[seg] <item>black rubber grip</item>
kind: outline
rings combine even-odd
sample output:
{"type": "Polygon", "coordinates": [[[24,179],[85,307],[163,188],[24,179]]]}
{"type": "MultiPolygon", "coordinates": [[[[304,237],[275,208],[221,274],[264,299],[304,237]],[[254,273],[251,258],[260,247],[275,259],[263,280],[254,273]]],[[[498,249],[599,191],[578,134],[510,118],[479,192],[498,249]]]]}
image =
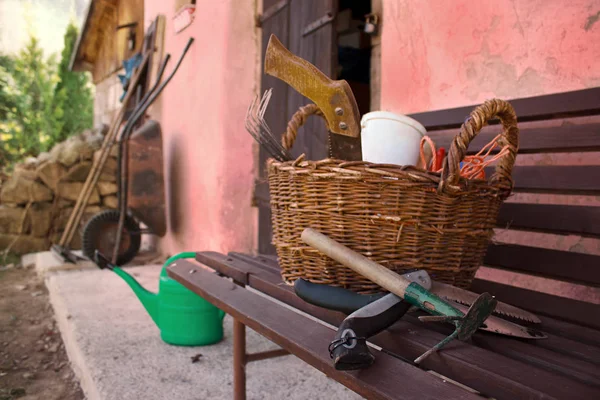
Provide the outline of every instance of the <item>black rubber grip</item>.
{"type": "Polygon", "coordinates": [[[370,295],[365,295],[359,294],[347,289],[332,286],[324,284],[320,284],[312,283],[300,278],[295,281],[294,288],[297,295],[305,301],[311,304],[331,310],[338,311],[346,314],[350,314],[355,311],[385,296],[387,293],[381,293],[370,295]]]}

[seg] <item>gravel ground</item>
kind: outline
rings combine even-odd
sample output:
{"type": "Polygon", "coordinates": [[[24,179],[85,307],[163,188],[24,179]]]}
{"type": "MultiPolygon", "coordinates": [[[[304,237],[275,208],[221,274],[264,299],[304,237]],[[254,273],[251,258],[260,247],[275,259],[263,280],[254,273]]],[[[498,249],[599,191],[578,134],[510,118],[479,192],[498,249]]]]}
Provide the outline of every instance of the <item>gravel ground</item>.
{"type": "Polygon", "coordinates": [[[81,400],[85,398],[68,360],[60,334],[57,328],[45,285],[31,266],[24,268],[14,264],[10,264],[0,267],[0,400],[26,399],[65,400],[81,400]]]}

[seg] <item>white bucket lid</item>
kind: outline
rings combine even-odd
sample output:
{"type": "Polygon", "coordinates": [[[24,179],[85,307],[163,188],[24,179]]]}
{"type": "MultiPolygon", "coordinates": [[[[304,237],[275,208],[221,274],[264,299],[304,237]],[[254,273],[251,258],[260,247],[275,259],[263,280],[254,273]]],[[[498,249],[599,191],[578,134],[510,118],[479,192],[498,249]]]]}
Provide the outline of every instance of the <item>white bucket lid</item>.
{"type": "Polygon", "coordinates": [[[414,119],[405,115],[397,114],[392,112],[386,111],[377,111],[364,114],[361,120],[361,128],[364,128],[366,123],[371,120],[383,119],[384,120],[390,120],[408,125],[412,127],[419,132],[420,132],[423,137],[427,134],[425,127],[420,123],[414,119]]]}

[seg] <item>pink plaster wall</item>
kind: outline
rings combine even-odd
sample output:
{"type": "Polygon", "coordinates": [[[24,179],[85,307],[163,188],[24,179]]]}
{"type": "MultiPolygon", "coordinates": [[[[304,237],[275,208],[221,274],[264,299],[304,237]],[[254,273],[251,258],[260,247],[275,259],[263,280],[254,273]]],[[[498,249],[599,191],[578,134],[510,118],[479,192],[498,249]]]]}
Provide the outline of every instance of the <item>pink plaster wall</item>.
{"type": "MultiPolygon", "coordinates": [[[[484,1],[460,0],[447,1],[427,0],[383,0],[383,29],[381,41],[381,109],[402,113],[409,113],[478,104],[492,97],[508,99],[568,91],[600,86],[600,0],[506,0],[484,1]]],[[[477,272],[479,278],[600,304],[600,289],[592,288],[484,267],[477,272]]],[[[600,254],[600,240],[579,237],[500,230],[495,237],[496,241],[596,254],[600,254]]],[[[598,153],[589,154],[531,155],[517,157],[517,165],[580,165],[584,157],[586,165],[598,165],[598,153]]],[[[527,194],[517,194],[508,201],[539,203],[599,205],[600,198],[593,196],[566,196],[527,194]]]]}
{"type": "Polygon", "coordinates": [[[256,89],[256,39],[254,24],[255,4],[253,0],[219,1],[198,1],[194,22],[182,32],[175,34],[173,29],[174,1],[146,0],[145,5],[146,28],[159,13],[166,15],[165,49],[172,57],[167,72],[173,67],[189,37],[194,37],[195,41],[176,75],[167,87],[152,110],[153,115],[160,120],[163,133],[167,189],[168,233],[160,242],[161,250],[170,254],[182,251],[211,250],[225,252],[230,250],[251,251],[255,248],[256,226],[256,209],[251,207],[254,172],[253,140],[244,129],[244,118],[247,107],[256,89]]]}
{"type": "Polygon", "coordinates": [[[383,0],[383,21],[381,71],[381,108],[387,110],[409,113],[475,104],[494,96],[507,99],[600,86],[600,0],[506,0],[484,1],[462,0],[445,1],[431,0],[383,0]]]}

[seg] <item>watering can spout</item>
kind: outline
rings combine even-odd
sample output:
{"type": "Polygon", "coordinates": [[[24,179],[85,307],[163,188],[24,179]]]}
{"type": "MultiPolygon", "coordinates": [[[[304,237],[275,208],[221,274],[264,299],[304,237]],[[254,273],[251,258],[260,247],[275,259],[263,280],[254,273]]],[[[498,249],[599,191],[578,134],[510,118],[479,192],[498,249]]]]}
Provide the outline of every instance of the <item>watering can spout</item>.
{"type": "Polygon", "coordinates": [[[157,294],[147,290],[133,277],[119,267],[116,267],[112,270],[118,275],[129,285],[151,317],[154,322],[157,326],[159,325],[158,320],[158,309],[159,297],[157,294]]]}
{"type": "Polygon", "coordinates": [[[102,269],[106,268],[111,270],[123,279],[132,289],[157,326],[158,326],[158,312],[159,296],[156,294],[147,290],[131,275],[120,268],[110,263],[108,259],[96,250],[95,254],[96,264],[102,269]]]}

